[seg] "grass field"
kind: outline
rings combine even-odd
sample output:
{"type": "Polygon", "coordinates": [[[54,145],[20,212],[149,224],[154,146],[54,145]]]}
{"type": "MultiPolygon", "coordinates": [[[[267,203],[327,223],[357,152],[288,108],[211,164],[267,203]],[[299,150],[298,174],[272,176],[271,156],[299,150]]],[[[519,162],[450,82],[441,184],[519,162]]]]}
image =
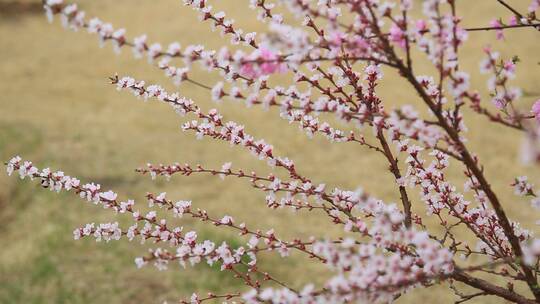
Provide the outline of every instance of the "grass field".
{"type": "MultiPolygon", "coordinates": [[[[101,50],[94,36],[66,31],[56,22],[50,26],[36,3],[25,1],[23,5],[0,0],[0,152],[2,162],[18,154],[42,167],[58,168],[85,181],[95,181],[118,192],[122,196],[142,200],[146,192],[167,192],[170,198],[192,200],[193,204],[218,215],[231,214],[238,220],[264,229],[273,227],[284,236],[333,235],[337,231],[325,219],[314,214],[293,214],[288,211],[271,211],[264,207],[264,194],[255,191],[242,181],[200,177],[176,177],[167,182],[137,175],[132,170],[149,162],[156,163],[184,162],[219,167],[224,161],[232,161],[234,167],[267,172],[267,167],[245,151],[207,140],[195,141],[193,134],[179,131],[181,119],[166,106],[152,102],[144,103],[125,93],[118,93],[106,80],[115,73],[158,82],[174,90],[162,73],[144,61],[133,59],[128,49],[115,57],[109,44],[101,50]]],[[[69,194],[61,195],[42,190],[35,184],[0,175],[0,303],[151,303],[178,299],[196,291],[229,291],[239,286],[236,280],[214,268],[204,266],[183,270],[173,267],[161,273],[151,267],[137,270],[132,260],[146,251],[138,243],[116,242],[105,244],[90,240],[72,241],[72,229],[86,223],[118,220],[113,213],[85,203],[69,194]]],[[[277,153],[294,159],[299,170],[316,181],[351,189],[359,186],[388,201],[396,201],[397,197],[390,174],[373,174],[385,170],[385,160],[371,152],[353,145],[331,145],[323,138],[309,139],[272,110],[267,112],[234,103],[210,104],[208,91],[186,85],[178,89],[182,94],[194,99],[206,109],[217,106],[227,119],[241,121],[254,136],[264,138],[274,145],[277,153]]],[[[119,0],[115,1],[89,1],[82,4],[88,12],[127,30],[129,36],[147,33],[151,40],[165,44],[178,40],[184,45],[197,42],[214,49],[225,41],[198,20],[195,14],[178,1],[119,0]]],[[[515,176],[528,175],[538,183],[540,177],[537,168],[517,165],[521,134],[489,124],[481,118],[468,114],[470,147],[480,156],[493,186],[500,195],[509,214],[532,229],[538,215],[531,213],[526,203],[515,198],[509,185],[515,176]]],[[[526,94],[520,105],[526,109],[540,93],[540,33],[530,30],[515,30],[505,42],[493,44],[507,55],[518,55],[521,59],[518,81],[526,94]]],[[[260,266],[274,269],[277,275],[298,286],[307,278],[322,279],[326,274],[323,269],[305,269],[305,260],[269,258],[260,266]]],[[[472,84],[479,88],[485,88],[485,78],[477,74],[481,47],[493,39],[493,33],[474,33],[463,51],[463,66],[473,73],[472,84]]],[[[494,16],[506,16],[506,12],[491,1],[459,2],[467,26],[485,25],[494,16]]],[[[415,103],[413,91],[394,75],[390,75],[380,91],[388,104],[415,103]]],[[[264,30],[247,8],[247,0],[214,1],[227,9],[239,24],[251,30],[264,30]]],[[[411,293],[400,299],[399,303],[427,302],[452,303],[452,296],[436,288],[411,293]]],[[[198,228],[203,237],[240,244],[241,239],[234,235],[185,219],[183,225],[198,228]]],[[[196,78],[211,84],[217,77],[200,72],[196,78]]],[[[423,205],[417,200],[414,205],[416,213],[424,213],[423,205]]],[[[459,182],[460,167],[451,172],[459,182]]],[[[529,1],[514,0],[518,5],[529,1]]]]}

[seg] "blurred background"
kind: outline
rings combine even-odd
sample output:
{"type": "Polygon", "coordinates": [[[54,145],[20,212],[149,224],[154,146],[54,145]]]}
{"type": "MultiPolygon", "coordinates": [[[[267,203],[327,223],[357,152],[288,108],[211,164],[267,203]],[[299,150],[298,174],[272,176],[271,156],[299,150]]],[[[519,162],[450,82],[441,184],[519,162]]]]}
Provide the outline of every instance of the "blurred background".
{"type": "MultiPolygon", "coordinates": [[[[116,73],[158,83],[193,99],[205,109],[217,107],[227,119],[243,123],[251,134],[274,145],[276,153],[293,159],[300,171],[317,182],[348,189],[361,188],[389,202],[396,202],[398,198],[384,159],[356,145],[330,144],[323,138],[308,139],[297,127],[280,118],[276,110],[264,111],[228,101],[213,105],[208,91],[186,84],[176,89],[162,73],[144,60],[134,60],[129,49],[124,49],[121,55],[115,55],[110,44],[100,49],[96,36],[64,30],[57,19],[51,26],[43,14],[40,1],[0,1],[0,160],[7,161],[16,153],[42,167],[59,169],[86,182],[99,182],[104,190],[112,189],[124,198],[132,198],[143,204],[146,192],[166,192],[172,200],[193,200],[193,205],[218,216],[229,214],[239,221],[261,229],[275,228],[277,232],[289,238],[314,235],[331,236],[340,232],[316,213],[303,212],[295,214],[288,210],[270,210],[265,207],[264,194],[254,190],[244,181],[205,176],[175,177],[169,182],[138,175],[133,170],[148,163],[197,163],[219,168],[225,162],[232,161],[234,167],[268,174],[267,167],[244,150],[206,139],[196,141],[193,134],[180,131],[181,118],[165,105],[154,102],[143,103],[127,93],[117,91],[106,79],[116,73]]],[[[73,241],[72,230],[86,223],[117,221],[128,224],[130,219],[86,203],[70,194],[58,194],[43,190],[35,183],[0,174],[0,303],[154,303],[166,300],[173,302],[194,292],[227,292],[242,288],[238,281],[217,268],[205,265],[184,269],[174,265],[162,273],[150,266],[137,271],[133,259],[145,254],[147,245],[124,241],[97,243],[91,239],[73,241]]],[[[80,1],[88,17],[95,16],[112,23],[116,28],[125,27],[130,38],[146,32],[150,42],[160,42],[163,46],[176,40],[183,44],[200,43],[210,48],[218,48],[229,40],[210,30],[211,24],[200,22],[196,14],[177,0],[144,1],[140,0],[80,1]]],[[[480,156],[486,172],[512,218],[523,221],[525,227],[532,229],[539,215],[532,213],[527,203],[513,196],[510,184],[515,176],[528,175],[533,182],[539,183],[538,169],[520,164],[518,158],[522,134],[487,123],[486,119],[467,113],[469,146],[480,156]]],[[[472,86],[480,89],[486,98],[486,78],[478,74],[478,63],[482,56],[481,48],[489,42],[506,56],[520,56],[517,82],[525,93],[520,105],[526,110],[540,94],[540,33],[527,29],[510,31],[505,42],[494,42],[495,33],[472,33],[461,53],[463,68],[472,74],[472,86]]],[[[329,274],[324,268],[309,267],[308,260],[294,255],[289,260],[262,254],[260,268],[271,269],[277,276],[297,287],[308,281],[322,282],[329,274]]],[[[458,1],[459,14],[464,16],[464,26],[484,26],[494,17],[509,17],[508,13],[493,1],[458,1]]],[[[212,4],[218,9],[222,9],[247,31],[266,31],[265,27],[248,7],[249,0],[222,0],[212,4]]],[[[389,72],[379,91],[389,108],[406,103],[416,104],[415,94],[396,76],[389,72]]],[[[187,219],[175,220],[186,229],[198,229],[200,237],[240,245],[244,240],[234,234],[187,219]]],[[[397,303],[427,302],[452,303],[454,298],[447,290],[436,287],[410,293],[402,298],[397,303]]],[[[197,70],[194,78],[210,84],[217,82],[220,76],[197,70]]],[[[462,186],[461,167],[454,167],[450,175],[462,186]]],[[[425,214],[423,204],[416,199],[413,204],[416,213],[425,214]]],[[[511,0],[512,4],[524,9],[529,1],[511,0]]],[[[497,303],[494,299],[484,298],[474,303],[497,303]]]]}

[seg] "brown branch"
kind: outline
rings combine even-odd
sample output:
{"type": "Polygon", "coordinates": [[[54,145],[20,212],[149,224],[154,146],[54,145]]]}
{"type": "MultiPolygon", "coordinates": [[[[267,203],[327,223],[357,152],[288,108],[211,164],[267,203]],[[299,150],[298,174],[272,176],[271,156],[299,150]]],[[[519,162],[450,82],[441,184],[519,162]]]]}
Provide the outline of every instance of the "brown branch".
{"type": "Polygon", "coordinates": [[[459,134],[448,122],[438,107],[427,94],[422,86],[400,60],[398,60],[398,64],[402,73],[405,77],[413,86],[422,99],[428,106],[438,119],[441,126],[460,149],[460,154],[463,160],[464,165],[469,168],[477,179],[482,189],[490,201],[493,208],[509,242],[523,270],[528,285],[538,301],[540,301],[540,289],[530,267],[525,264],[522,260],[523,254],[519,240],[516,236],[507,215],[501,203],[488,182],[474,157],[470,153],[465,145],[461,140],[459,134]]]}
{"type": "MultiPolygon", "coordinates": [[[[385,136],[380,129],[377,134],[377,138],[378,138],[383,148],[385,156],[390,164],[390,170],[396,179],[396,180],[402,178],[396,159],[393,155],[387,142],[385,136]]],[[[412,224],[411,203],[406,190],[404,186],[399,186],[400,197],[403,205],[405,216],[405,226],[409,228],[412,224]]]]}
{"type": "Polygon", "coordinates": [[[501,30],[519,28],[530,27],[540,27],[540,23],[534,23],[530,24],[522,24],[510,25],[506,25],[494,27],[481,27],[465,28],[465,30],[470,32],[479,31],[480,31],[501,30]]]}
{"type": "Polygon", "coordinates": [[[498,2],[502,5],[509,10],[518,17],[521,18],[524,16],[521,14],[515,9],[509,5],[503,0],[497,0],[497,2],[498,2]]]}
{"type": "Polygon", "coordinates": [[[522,304],[533,304],[538,302],[532,299],[529,299],[509,290],[492,284],[486,281],[472,276],[461,271],[456,271],[451,277],[456,280],[465,284],[486,292],[490,294],[496,295],[505,299],[512,302],[522,304]]]}

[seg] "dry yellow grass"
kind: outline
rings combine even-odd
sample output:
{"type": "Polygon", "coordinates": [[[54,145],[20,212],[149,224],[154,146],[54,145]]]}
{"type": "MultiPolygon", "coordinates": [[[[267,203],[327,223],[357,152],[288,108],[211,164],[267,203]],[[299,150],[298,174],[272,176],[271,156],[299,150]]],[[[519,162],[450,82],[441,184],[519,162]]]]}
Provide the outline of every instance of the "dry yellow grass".
{"type": "MultiPolygon", "coordinates": [[[[110,45],[100,50],[94,36],[66,31],[57,23],[49,25],[40,13],[7,9],[6,1],[1,1],[0,13],[0,158],[3,162],[16,153],[40,165],[58,168],[85,181],[95,181],[124,195],[141,200],[146,191],[167,191],[171,198],[193,200],[194,204],[216,214],[228,214],[261,228],[274,227],[287,237],[317,233],[332,235],[336,231],[322,218],[313,213],[293,215],[288,211],[270,211],[264,207],[264,195],[251,189],[245,182],[201,177],[175,177],[168,183],[136,175],[132,170],[148,162],[158,163],[183,162],[220,166],[224,161],[232,161],[234,166],[266,172],[265,166],[244,151],[206,140],[196,141],[192,134],[179,132],[180,119],[167,107],[156,103],[143,103],[124,93],[118,93],[107,81],[107,77],[116,73],[168,84],[162,73],[143,61],[133,59],[128,49],[120,57],[113,54],[110,45]]],[[[41,190],[37,185],[0,176],[0,303],[143,303],[177,299],[194,291],[227,291],[238,286],[238,282],[215,269],[203,266],[192,269],[160,272],[150,267],[137,271],[131,261],[145,250],[137,244],[122,242],[103,244],[87,240],[72,242],[71,231],[80,224],[115,219],[114,215],[67,195],[58,195],[41,190]]],[[[371,152],[353,145],[330,145],[322,137],[310,140],[272,111],[267,112],[226,102],[217,106],[227,118],[244,123],[251,133],[272,143],[279,154],[295,160],[300,171],[318,181],[347,188],[361,187],[388,201],[397,201],[390,174],[373,174],[383,171],[386,165],[383,159],[371,152]]],[[[119,0],[114,2],[90,1],[83,4],[88,13],[127,28],[130,35],[147,33],[152,40],[164,43],[179,40],[184,44],[200,42],[210,47],[217,47],[225,41],[214,33],[209,33],[209,25],[200,23],[194,13],[176,1],[119,0]]],[[[470,145],[480,156],[493,185],[500,195],[509,214],[531,228],[538,215],[531,213],[526,204],[513,196],[509,184],[515,176],[527,174],[537,181],[540,176],[534,168],[516,165],[521,134],[491,125],[481,118],[468,115],[470,145]]],[[[522,58],[519,68],[519,82],[528,95],[539,96],[540,33],[530,30],[516,30],[504,44],[495,43],[507,55],[517,55],[522,58]]],[[[305,260],[295,259],[286,262],[272,258],[262,264],[298,286],[308,276],[324,276],[322,269],[305,270],[305,260]]],[[[459,3],[467,25],[484,25],[493,16],[505,16],[506,12],[491,0],[459,3]]],[[[493,34],[474,33],[463,51],[463,65],[473,73],[472,84],[483,89],[486,80],[476,73],[482,46],[492,40],[493,34]]],[[[388,104],[415,103],[415,97],[412,91],[394,75],[390,75],[380,91],[388,104]]],[[[243,26],[253,29],[264,29],[245,6],[248,0],[232,0],[219,2],[243,26]]],[[[410,294],[400,299],[400,303],[427,302],[452,303],[452,296],[438,287],[410,294]]],[[[206,91],[187,85],[178,89],[208,109],[213,106],[206,91]]],[[[234,235],[186,220],[185,226],[200,228],[207,237],[240,242],[234,235]]],[[[210,83],[217,77],[199,72],[197,78],[210,83]]],[[[521,102],[526,109],[531,103],[533,97],[525,97],[521,102]]],[[[416,200],[415,211],[423,214],[423,206],[416,200]]],[[[459,178],[459,167],[453,171],[453,178],[459,178]]]]}

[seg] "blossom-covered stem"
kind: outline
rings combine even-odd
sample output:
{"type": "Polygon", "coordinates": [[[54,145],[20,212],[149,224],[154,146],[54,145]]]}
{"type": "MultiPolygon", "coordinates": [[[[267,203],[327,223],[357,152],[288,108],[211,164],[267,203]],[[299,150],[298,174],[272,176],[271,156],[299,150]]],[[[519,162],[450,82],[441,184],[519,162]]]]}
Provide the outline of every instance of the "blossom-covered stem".
{"type": "Polygon", "coordinates": [[[299,0],[293,0],[294,5],[300,9],[306,14],[303,15],[311,16],[315,18],[321,18],[331,23],[336,23],[341,27],[345,29],[349,32],[353,31],[352,26],[344,23],[338,20],[334,16],[334,18],[331,17],[327,14],[323,13],[316,9],[315,9],[308,4],[310,3],[305,1],[299,0]]]}
{"type": "Polygon", "coordinates": [[[290,173],[291,178],[299,180],[303,182],[309,182],[308,178],[297,173],[293,162],[289,160],[274,156],[272,152],[272,146],[267,144],[262,140],[255,141],[250,135],[245,133],[242,127],[233,122],[224,123],[220,114],[215,109],[211,110],[208,114],[204,114],[199,107],[190,100],[180,97],[176,94],[170,95],[159,86],[153,86],[145,87],[144,81],[140,82],[136,82],[133,78],[125,77],[121,79],[116,76],[110,78],[112,84],[116,84],[119,90],[126,88],[132,90],[137,96],[156,97],[160,100],[170,104],[178,111],[183,114],[194,113],[199,118],[204,119],[210,123],[212,127],[219,127],[224,133],[215,130],[201,127],[196,121],[183,124],[183,129],[196,131],[204,136],[209,136],[216,139],[226,140],[237,145],[242,145],[246,147],[262,159],[266,159],[272,161],[275,166],[281,167],[290,173]]]}
{"type": "MultiPolygon", "coordinates": [[[[458,211],[456,208],[456,203],[451,200],[450,189],[445,189],[446,187],[440,184],[438,179],[427,171],[423,164],[416,155],[411,155],[412,160],[417,168],[423,171],[423,175],[426,176],[429,181],[435,189],[444,189],[446,190],[439,190],[442,196],[446,198],[443,202],[452,211],[454,216],[460,220],[454,226],[464,223],[475,235],[478,239],[482,241],[492,250],[495,259],[500,259],[507,260],[508,250],[504,250],[503,243],[499,240],[495,241],[490,240],[495,237],[495,229],[491,229],[487,232],[483,232],[475,223],[469,220],[469,218],[474,217],[467,211],[458,211]]],[[[434,212],[440,220],[442,225],[449,231],[452,227],[447,227],[446,221],[440,217],[440,211],[434,212]]],[[[514,267],[511,263],[510,266],[514,267]]]]}
{"type": "MultiPolygon", "coordinates": [[[[449,3],[451,9],[453,25],[452,30],[452,36],[454,52],[456,54],[458,54],[459,42],[457,31],[458,25],[460,19],[457,15],[456,6],[456,0],[450,0],[449,3]]],[[[456,65],[453,69],[457,71],[459,67],[457,63],[456,65]]],[[[459,104],[457,105],[456,106],[456,111],[460,109],[458,109],[459,104]]]]}
{"type": "MultiPolygon", "coordinates": [[[[262,249],[260,249],[255,247],[249,250],[256,253],[265,249],[271,249],[280,248],[280,246],[284,246],[287,248],[291,248],[296,249],[309,255],[310,258],[316,258],[325,264],[326,260],[307,248],[307,246],[313,245],[313,241],[306,242],[296,239],[292,242],[287,242],[276,237],[273,231],[266,234],[259,231],[250,230],[245,224],[236,225],[231,218],[218,219],[210,217],[206,211],[202,210],[193,211],[192,208],[184,208],[183,213],[188,215],[195,219],[199,219],[204,222],[209,222],[216,226],[226,226],[239,231],[241,235],[251,235],[259,239],[263,239],[274,246],[262,249]],[[277,242],[277,246],[273,244],[277,242]]],[[[147,198],[155,203],[165,207],[170,210],[175,209],[175,205],[172,201],[154,196],[152,193],[148,193],[147,198]]]]}
{"type": "MultiPolygon", "coordinates": [[[[439,79],[437,86],[438,86],[437,91],[442,92],[444,85],[446,79],[445,68],[443,64],[437,64],[436,67],[438,71],[439,79]]],[[[435,19],[437,24],[437,28],[443,28],[443,23],[442,25],[443,20],[439,6],[437,6],[436,12],[437,16],[435,19]]],[[[442,108],[442,104],[443,94],[439,94],[437,98],[436,104],[439,110],[443,109],[442,108]]],[[[439,50],[438,55],[438,62],[440,63],[444,62],[446,53],[439,50]]],[[[412,67],[407,66],[407,69],[411,75],[414,73],[412,67]]],[[[440,33],[435,37],[440,40],[444,38],[440,37],[442,33],[440,33]]],[[[455,35],[453,39],[455,41],[455,35]]],[[[455,46],[455,42],[453,43],[455,46]]],[[[392,52],[395,50],[391,50],[392,52]]]]}
{"type": "MultiPolygon", "coordinates": [[[[480,271],[486,267],[490,267],[499,263],[489,263],[481,265],[462,268],[456,268],[451,274],[439,274],[422,278],[421,281],[426,282],[433,280],[443,281],[448,280],[454,280],[459,281],[473,287],[484,291],[488,294],[494,294],[514,303],[527,304],[537,303],[535,300],[527,298],[518,294],[511,290],[500,287],[482,279],[472,277],[468,272],[480,271]]],[[[384,288],[391,289],[416,283],[413,281],[406,281],[401,283],[401,286],[389,285],[384,288]]],[[[312,293],[316,294],[324,294],[330,291],[323,289],[312,293]]],[[[394,300],[401,295],[399,293],[394,300]]]]}
{"type": "Polygon", "coordinates": [[[297,60],[298,59],[290,59],[288,55],[282,55],[277,58],[273,59],[263,59],[243,60],[242,63],[256,63],[260,64],[265,63],[284,63],[291,62],[303,64],[313,62],[325,62],[346,61],[357,62],[361,61],[366,62],[372,62],[392,67],[397,67],[395,64],[389,61],[368,56],[357,56],[341,55],[329,57],[321,56],[312,58],[308,57],[297,60]]]}
{"type": "Polygon", "coordinates": [[[535,116],[525,115],[521,115],[513,116],[509,117],[510,120],[506,119],[502,117],[501,113],[493,113],[485,107],[481,105],[478,96],[467,94],[466,97],[471,100],[471,109],[477,113],[482,115],[486,117],[491,121],[516,130],[521,131],[526,131],[526,129],[521,122],[521,120],[526,119],[533,119],[535,116]]]}
{"type": "MultiPolygon", "coordinates": [[[[8,164],[9,172],[18,171],[21,178],[29,177],[31,179],[40,178],[42,187],[49,188],[56,191],[64,190],[69,191],[73,190],[76,194],[83,198],[96,204],[101,204],[105,208],[109,208],[122,213],[127,212],[133,214],[133,217],[136,222],[147,222],[159,226],[162,231],[167,231],[169,235],[173,235],[181,240],[185,239],[181,235],[170,229],[156,218],[155,214],[151,216],[143,216],[137,211],[133,209],[134,201],[129,199],[127,202],[120,202],[117,198],[117,194],[111,191],[101,193],[99,184],[88,184],[82,185],[78,179],[67,176],[62,172],[51,172],[48,168],[40,171],[29,162],[21,163],[20,158],[15,157],[8,164]]],[[[149,235],[144,237],[152,238],[153,236],[149,235]]],[[[92,227],[89,232],[95,231],[92,227]]]]}
{"type": "MultiPolygon", "coordinates": [[[[479,271],[483,269],[497,264],[498,263],[489,263],[489,264],[467,267],[462,269],[456,268],[452,273],[423,278],[425,282],[435,279],[442,281],[449,279],[452,279],[466,284],[473,287],[484,291],[488,294],[494,294],[514,303],[525,304],[530,304],[537,303],[535,300],[524,297],[511,290],[500,287],[482,279],[471,276],[468,272],[479,271]]],[[[323,294],[329,291],[327,290],[315,291],[316,294],[323,294]]],[[[402,285],[413,284],[415,282],[403,282],[402,285]]],[[[398,286],[387,286],[388,289],[394,288],[398,286]]]]}
{"type": "Polygon", "coordinates": [[[221,28],[223,34],[231,34],[236,41],[243,42],[252,47],[258,50],[259,46],[254,39],[249,39],[243,34],[243,30],[237,29],[233,26],[234,21],[225,19],[225,12],[212,13],[212,6],[206,4],[207,0],[184,0],[184,4],[187,6],[191,6],[194,10],[198,11],[201,17],[202,21],[211,20],[215,23],[212,25],[217,28],[221,28]]]}
{"type": "MultiPolygon", "coordinates": [[[[153,176],[161,175],[169,177],[173,174],[178,173],[188,176],[195,173],[203,173],[222,176],[234,176],[240,178],[249,178],[253,187],[265,191],[280,192],[278,191],[289,192],[294,195],[298,194],[302,194],[308,197],[312,196],[319,197],[331,205],[327,205],[315,206],[307,202],[302,204],[300,203],[285,202],[286,206],[290,206],[296,209],[321,209],[328,214],[334,222],[344,224],[331,211],[338,210],[347,216],[351,221],[356,222],[356,217],[352,216],[351,209],[360,201],[337,194],[330,194],[324,191],[324,185],[320,185],[315,187],[309,183],[302,185],[294,185],[290,182],[283,182],[271,175],[268,177],[257,176],[253,171],[250,175],[240,170],[236,172],[229,169],[216,170],[212,169],[204,169],[199,164],[195,170],[188,165],[181,166],[177,164],[170,166],[165,166],[161,165],[158,167],[148,164],[147,168],[140,168],[136,170],[142,174],[149,173],[153,176]],[[256,181],[263,181],[271,183],[277,183],[274,185],[265,185],[257,184],[256,181]],[[346,208],[342,207],[337,203],[345,203],[351,206],[346,208]]],[[[269,207],[277,207],[278,203],[269,205],[269,207]]],[[[368,235],[365,231],[361,231],[364,235],[368,235]]],[[[357,228],[352,230],[358,232],[357,228]]]]}
{"type": "Polygon", "coordinates": [[[207,301],[211,301],[220,299],[227,300],[227,301],[235,298],[239,298],[242,294],[233,292],[234,293],[229,293],[217,295],[212,293],[207,293],[209,294],[205,297],[200,297],[196,294],[192,295],[191,299],[187,300],[180,300],[179,304],[192,304],[194,303],[199,304],[207,301]]]}
{"type": "MultiPolygon", "coordinates": [[[[253,281],[249,274],[245,274],[238,270],[235,266],[237,266],[242,263],[238,263],[232,264],[228,264],[223,266],[223,270],[230,271],[233,275],[233,277],[237,278],[244,282],[246,285],[256,289],[258,289],[261,287],[259,283],[253,281]]],[[[144,256],[140,259],[145,263],[158,260],[163,261],[174,261],[181,260],[191,257],[189,256],[180,257],[167,251],[163,250],[157,254],[153,253],[147,256],[144,256]]]]}
{"type": "MultiPolygon", "coordinates": [[[[394,156],[381,129],[377,133],[377,137],[379,140],[383,149],[385,155],[390,165],[390,170],[394,176],[396,180],[402,179],[402,176],[397,163],[397,160],[394,156]]],[[[405,214],[405,218],[404,222],[407,227],[411,227],[412,223],[411,203],[407,193],[407,191],[403,185],[399,185],[400,198],[402,202],[405,214]]]]}
{"type": "Polygon", "coordinates": [[[226,269],[228,270],[232,272],[233,272],[235,277],[241,279],[246,285],[258,290],[259,290],[261,286],[260,285],[258,282],[254,282],[249,275],[250,274],[245,274],[236,269],[235,267],[231,265],[226,269]]]}
{"type": "Polygon", "coordinates": [[[459,148],[464,165],[469,168],[477,179],[490,201],[498,217],[500,223],[515,253],[522,268],[528,284],[536,299],[540,302],[540,287],[537,282],[530,267],[524,263],[522,249],[519,241],[515,235],[512,227],[504,209],[497,196],[492,190],[481,169],[479,168],[477,160],[472,156],[465,145],[462,141],[458,133],[448,122],[438,107],[427,94],[410,70],[405,67],[401,61],[397,61],[402,73],[415,89],[422,99],[435,115],[439,121],[440,124],[459,148]]]}
{"type": "MultiPolygon", "coordinates": [[[[145,216],[141,216],[138,211],[132,209],[134,202],[129,203],[119,202],[116,193],[111,191],[105,192],[100,192],[100,186],[92,184],[80,185],[80,180],[64,175],[62,171],[52,172],[48,169],[40,171],[29,162],[21,163],[20,158],[16,157],[7,163],[9,174],[17,170],[21,178],[28,177],[32,179],[39,178],[43,187],[48,187],[57,191],[64,190],[68,191],[72,190],[83,198],[102,204],[106,208],[110,208],[123,213],[132,213],[135,222],[144,222],[152,224],[159,228],[160,233],[166,232],[167,236],[173,236],[178,239],[194,245],[194,240],[189,241],[180,234],[181,229],[170,230],[166,225],[166,221],[157,219],[155,212],[151,212],[145,216]]],[[[230,226],[240,231],[244,234],[251,234],[260,238],[268,240],[268,244],[278,243],[282,245],[265,248],[267,250],[281,249],[284,245],[287,248],[296,248],[312,257],[319,258],[323,263],[327,260],[305,248],[313,245],[314,241],[304,242],[297,240],[293,243],[286,243],[276,238],[273,232],[266,234],[250,231],[244,226],[236,226],[230,219],[226,222],[208,217],[206,213],[201,211],[197,213],[191,212],[191,208],[186,206],[179,207],[172,202],[149,194],[148,198],[154,204],[166,205],[170,209],[181,208],[183,213],[192,215],[192,217],[210,221],[218,226],[223,225],[230,226]]],[[[173,255],[165,251],[153,252],[150,256],[141,258],[142,264],[155,260],[186,260],[190,258],[199,258],[206,255],[211,256],[217,256],[216,250],[200,254],[173,255]]],[[[116,225],[114,239],[118,239],[122,236],[127,236],[131,239],[136,235],[141,235],[146,239],[154,239],[158,242],[163,241],[160,235],[144,234],[136,228],[128,231],[120,231],[116,225]]],[[[234,263],[229,263],[223,266],[242,279],[251,287],[260,288],[260,282],[252,280],[248,274],[243,274],[234,268],[234,263]]],[[[100,237],[102,232],[97,230],[92,223],[84,228],[75,229],[74,233],[76,239],[98,233],[100,237]]],[[[265,280],[279,282],[283,286],[287,285],[264,272],[265,280]]],[[[255,265],[249,265],[239,260],[236,264],[241,264],[256,272],[255,265]]],[[[262,250],[255,247],[246,250],[249,252],[256,253],[262,250]]]]}
{"type": "Polygon", "coordinates": [[[445,148],[438,145],[437,144],[434,148],[455,159],[461,162],[462,161],[462,157],[453,151],[451,151],[445,148]]]}
{"type": "MultiPolygon", "coordinates": [[[[412,66],[411,48],[411,44],[407,35],[405,38],[405,45],[406,61],[407,65],[411,70],[413,65],[412,66]]],[[[402,15],[404,28],[404,32],[408,32],[408,23],[409,25],[408,18],[408,14],[406,9],[402,10],[402,15]]]]}
{"type": "MultiPolygon", "coordinates": [[[[397,64],[400,74],[404,76],[437,118],[440,125],[459,148],[459,152],[466,167],[470,168],[485,193],[490,201],[498,217],[500,223],[522,268],[524,274],[527,280],[527,284],[537,300],[540,301],[540,287],[531,269],[523,260],[523,254],[519,240],[516,236],[504,209],[498,198],[491,188],[478,164],[477,160],[472,156],[461,139],[459,134],[443,115],[440,105],[436,104],[426,92],[424,88],[418,81],[411,69],[407,67],[397,55],[386,37],[381,35],[381,41],[386,45],[387,55],[397,64]]],[[[374,31],[380,35],[381,31],[377,24],[373,24],[374,31]]],[[[376,18],[369,4],[368,8],[373,18],[376,18]]]]}
{"type": "Polygon", "coordinates": [[[491,72],[492,74],[488,81],[488,87],[494,96],[491,101],[499,110],[498,114],[493,114],[481,105],[481,98],[477,92],[473,93],[466,92],[465,95],[471,102],[471,108],[478,113],[486,116],[493,121],[516,129],[525,129],[523,122],[526,119],[534,118],[524,114],[517,110],[514,105],[520,95],[520,90],[517,88],[508,87],[509,80],[515,77],[515,65],[516,59],[506,60],[501,60],[497,63],[498,53],[493,51],[488,47],[484,48],[487,58],[481,62],[481,72],[486,73],[491,72]]]}

